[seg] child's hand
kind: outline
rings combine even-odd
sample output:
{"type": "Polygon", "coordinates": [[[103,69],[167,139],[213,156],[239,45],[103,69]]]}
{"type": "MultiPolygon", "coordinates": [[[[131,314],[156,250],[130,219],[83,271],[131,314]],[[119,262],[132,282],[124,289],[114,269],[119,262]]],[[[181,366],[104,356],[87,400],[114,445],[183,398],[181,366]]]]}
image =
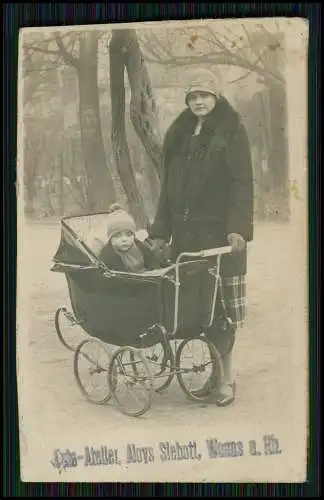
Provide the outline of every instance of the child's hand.
{"type": "Polygon", "coordinates": [[[150,240],[149,240],[147,231],[145,229],[141,229],[136,232],[136,237],[139,241],[148,243],[149,244],[150,244],[150,240]]]}
{"type": "Polygon", "coordinates": [[[228,236],[228,241],[229,243],[232,247],[232,251],[235,252],[243,251],[245,247],[246,244],[244,239],[240,234],[234,233],[230,233],[228,236]]]}

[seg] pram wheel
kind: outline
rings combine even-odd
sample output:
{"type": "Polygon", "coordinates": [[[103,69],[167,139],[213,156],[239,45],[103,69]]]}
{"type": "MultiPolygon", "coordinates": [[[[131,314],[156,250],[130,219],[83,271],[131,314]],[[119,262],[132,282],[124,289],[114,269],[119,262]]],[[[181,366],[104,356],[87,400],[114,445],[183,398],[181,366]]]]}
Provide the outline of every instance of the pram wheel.
{"type": "MultiPolygon", "coordinates": [[[[154,384],[154,389],[157,394],[167,389],[171,383],[174,377],[174,371],[175,361],[172,349],[168,342],[159,342],[151,347],[143,349],[145,357],[149,364],[152,373],[154,384]]],[[[133,351],[131,351],[130,356],[133,360],[133,351]]],[[[135,363],[133,366],[134,370],[137,370],[135,363]]]]}
{"type": "Polygon", "coordinates": [[[221,385],[224,377],[223,370],[223,365],[221,357],[216,347],[204,336],[199,336],[194,338],[183,340],[180,344],[176,352],[176,371],[179,384],[189,398],[194,401],[205,401],[209,399],[211,394],[217,391],[221,385]]]}
{"type": "Polygon", "coordinates": [[[96,339],[86,339],[80,343],[76,350],[74,358],[74,375],[78,386],[84,396],[91,402],[98,404],[105,404],[110,400],[111,396],[110,387],[108,381],[108,367],[111,357],[111,353],[106,345],[96,339]]]}
{"type": "Polygon", "coordinates": [[[72,351],[72,352],[76,351],[77,346],[80,344],[80,333],[81,328],[75,328],[75,326],[81,325],[76,320],[71,312],[68,311],[66,307],[61,307],[56,310],[55,316],[55,327],[58,337],[60,341],[67,349],[72,351]],[[69,338],[69,342],[65,341],[65,337],[69,338]],[[67,331],[66,335],[63,335],[63,329],[66,333],[67,331]]]}
{"type": "Polygon", "coordinates": [[[129,347],[120,347],[113,355],[109,364],[108,371],[108,380],[113,399],[123,414],[136,417],[142,415],[148,411],[151,405],[154,390],[152,373],[148,363],[142,350],[129,347]]]}

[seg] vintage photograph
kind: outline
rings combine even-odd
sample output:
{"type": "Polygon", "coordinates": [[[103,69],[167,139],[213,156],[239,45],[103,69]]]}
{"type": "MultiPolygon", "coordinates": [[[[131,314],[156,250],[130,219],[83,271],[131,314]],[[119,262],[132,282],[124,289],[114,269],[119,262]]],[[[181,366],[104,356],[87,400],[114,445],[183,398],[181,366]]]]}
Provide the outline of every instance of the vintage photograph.
{"type": "Polygon", "coordinates": [[[308,425],[308,376],[307,189],[308,167],[307,136],[308,23],[300,18],[174,21],[21,29],[19,43],[17,185],[17,370],[21,481],[104,482],[300,482],[306,479],[308,425]]]}

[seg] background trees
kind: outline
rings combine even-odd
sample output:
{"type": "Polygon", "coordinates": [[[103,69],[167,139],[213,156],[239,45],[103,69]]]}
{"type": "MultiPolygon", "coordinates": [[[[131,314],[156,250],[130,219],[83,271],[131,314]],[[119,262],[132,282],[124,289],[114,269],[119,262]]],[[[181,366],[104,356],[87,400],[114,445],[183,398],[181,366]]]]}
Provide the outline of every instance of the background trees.
{"type": "Polygon", "coordinates": [[[289,218],[289,179],[286,128],[286,89],[284,72],[285,50],[283,30],[279,24],[245,24],[201,24],[179,28],[116,29],[112,31],[88,30],[65,30],[26,34],[23,41],[24,173],[26,212],[31,217],[50,216],[105,209],[115,199],[128,207],[140,225],[146,225],[154,214],[159,191],[161,172],[161,145],[166,128],[184,106],[183,91],[191,69],[199,65],[210,69],[218,75],[225,95],[238,109],[246,123],[252,146],[256,191],[256,214],[261,218],[272,217],[283,219],[289,218]]]}

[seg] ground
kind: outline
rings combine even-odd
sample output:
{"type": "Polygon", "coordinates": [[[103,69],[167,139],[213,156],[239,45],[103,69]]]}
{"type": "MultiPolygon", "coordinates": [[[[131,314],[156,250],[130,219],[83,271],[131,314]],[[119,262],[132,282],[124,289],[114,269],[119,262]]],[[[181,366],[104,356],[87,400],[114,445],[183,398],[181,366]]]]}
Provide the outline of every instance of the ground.
{"type": "MultiPolygon", "coordinates": [[[[149,440],[173,439],[183,434],[195,439],[197,432],[223,432],[225,437],[247,435],[254,429],[260,429],[260,433],[280,431],[283,439],[287,438],[287,447],[293,444],[293,449],[286,449],[286,469],[290,470],[288,463],[295,454],[303,456],[303,443],[294,442],[295,432],[303,431],[305,423],[305,403],[304,396],[307,370],[304,364],[307,356],[305,326],[306,298],[302,240],[298,238],[298,232],[293,224],[260,223],[256,225],[255,238],[249,249],[248,304],[246,325],[238,333],[234,354],[234,374],[237,381],[237,399],[231,407],[223,408],[190,402],[175,381],[165,393],[156,396],[149,412],[137,420],[121,415],[111,402],[106,406],[97,406],[87,403],[80,393],[73,378],[73,355],[60,344],[56,336],[53,321],[56,309],[62,305],[69,305],[67,285],[63,275],[50,272],[51,262],[60,240],[60,224],[54,223],[32,223],[24,226],[24,236],[21,230],[22,270],[18,290],[23,295],[18,321],[20,400],[20,411],[23,418],[21,444],[26,457],[32,457],[25,466],[28,472],[35,461],[33,446],[51,447],[49,439],[63,447],[62,436],[70,436],[71,440],[66,447],[83,438],[83,444],[116,442],[117,437],[127,443],[131,435],[137,444],[149,440]],[[289,435],[293,425],[295,430],[289,435]]],[[[177,465],[176,480],[211,480],[213,460],[201,469],[194,464],[177,465]]],[[[160,467],[152,470],[146,480],[168,480],[173,474],[164,477],[160,467]]],[[[219,469],[225,478],[231,476],[227,469],[219,469]]],[[[44,475],[56,473],[40,467],[44,475]]],[[[142,471],[133,468],[135,480],[142,471]]],[[[257,473],[258,467],[253,466],[249,474],[257,473]]],[[[115,477],[120,479],[123,472],[120,468],[115,477]]],[[[237,477],[247,472],[236,470],[237,477]]],[[[47,468],[50,459],[49,455],[45,460],[47,468]]]]}

